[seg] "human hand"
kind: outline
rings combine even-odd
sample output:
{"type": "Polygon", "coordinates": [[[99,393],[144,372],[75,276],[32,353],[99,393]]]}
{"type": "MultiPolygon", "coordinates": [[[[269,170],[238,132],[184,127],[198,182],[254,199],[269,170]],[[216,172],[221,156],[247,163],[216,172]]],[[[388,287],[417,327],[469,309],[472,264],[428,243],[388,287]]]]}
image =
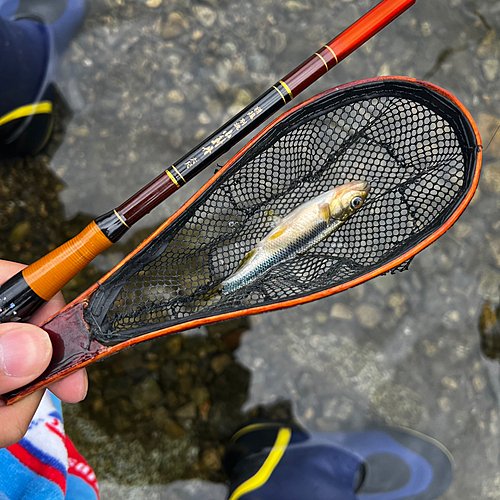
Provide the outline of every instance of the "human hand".
{"type": "MultiPolygon", "coordinates": [[[[0,324],[0,394],[4,394],[12,390],[19,388],[35,379],[48,367],[52,354],[52,347],[48,334],[43,330],[34,325],[58,312],[65,304],[62,294],[59,293],[33,315],[28,323],[10,323],[0,324]]],[[[0,406],[0,448],[8,446],[19,441],[25,434],[43,395],[45,389],[42,389],[9,406],[0,406]]],[[[75,403],[82,400],[86,394],[88,384],[86,371],[82,369],[50,385],[50,390],[63,401],[70,403],[75,403]]],[[[0,283],[4,282],[25,266],[16,263],[0,260],[0,283]]]]}

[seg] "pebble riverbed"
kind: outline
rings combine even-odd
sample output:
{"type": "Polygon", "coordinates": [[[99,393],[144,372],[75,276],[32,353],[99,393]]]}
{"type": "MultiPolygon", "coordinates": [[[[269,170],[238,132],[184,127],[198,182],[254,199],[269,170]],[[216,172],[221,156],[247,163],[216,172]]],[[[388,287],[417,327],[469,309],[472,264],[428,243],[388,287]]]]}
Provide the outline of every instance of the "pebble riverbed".
{"type": "MultiPolygon", "coordinates": [[[[297,421],[312,432],[362,428],[377,425],[398,425],[421,431],[441,441],[453,453],[455,477],[443,500],[500,500],[500,312],[500,132],[485,151],[480,186],[469,208],[448,233],[415,258],[407,272],[381,277],[344,293],[292,309],[218,325],[141,345],[89,368],[89,397],[79,405],[65,405],[66,429],[101,479],[102,499],[222,500],[226,497],[221,459],[230,434],[251,416],[297,421]]],[[[75,234],[85,223],[122,202],[374,5],[370,0],[229,0],[93,0],[87,19],[63,61],[58,82],[60,95],[55,133],[46,151],[37,157],[1,164],[0,193],[1,257],[29,263],[75,234]]],[[[486,147],[500,123],[500,4],[495,0],[418,0],[415,6],[308,89],[294,103],[345,82],[380,75],[404,75],[428,80],[452,92],[473,114],[486,147]]],[[[71,300],[127,254],[209,178],[213,168],[182,189],[144,219],[126,241],[104,253],[65,288],[65,299],[71,300]]]]}

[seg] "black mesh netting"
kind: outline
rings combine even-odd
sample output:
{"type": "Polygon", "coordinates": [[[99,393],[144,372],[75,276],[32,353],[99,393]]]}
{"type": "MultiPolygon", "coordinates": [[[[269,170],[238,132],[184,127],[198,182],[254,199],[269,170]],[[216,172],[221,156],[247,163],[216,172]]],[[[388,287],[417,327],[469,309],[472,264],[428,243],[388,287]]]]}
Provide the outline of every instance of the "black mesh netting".
{"type": "Polygon", "coordinates": [[[291,114],[271,129],[166,229],[104,283],[91,298],[85,314],[94,338],[102,342],[115,342],[189,320],[298,298],[351,281],[404,254],[444,224],[469,191],[476,163],[477,146],[471,125],[459,109],[445,97],[421,85],[399,81],[377,81],[327,94],[291,114]],[[280,264],[248,286],[226,296],[217,293],[216,287],[236,270],[244,257],[273,227],[277,216],[284,216],[297,206],[327,190],[351,180],[367,180],[372,188],[364,206],[333,234],[302,255],[280,264]]]}

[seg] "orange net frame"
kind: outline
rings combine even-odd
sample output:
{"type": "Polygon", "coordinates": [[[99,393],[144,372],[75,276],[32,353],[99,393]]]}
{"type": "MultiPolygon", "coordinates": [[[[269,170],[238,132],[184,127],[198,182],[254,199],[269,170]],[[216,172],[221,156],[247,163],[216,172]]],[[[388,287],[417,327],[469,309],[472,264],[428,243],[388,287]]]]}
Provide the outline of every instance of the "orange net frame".
{"type": "Polygon", "coordinates": [[[480,165],[480,141],[476,128],[466,110],[449,94],[427,83],[401,78],[380,78],[346,86],[317,96],[280,118],[247,147],[220,172],[217,180],[201,190],[190,203],[101,284],[90,298],[83,317],[90,326],[91,338],[108,345],[183,323],[211,317],[221,318],[292,305],[333,293],[392,269],[404,269],[409,258],[451,226],[469,201],[477,183],[480,165]],[[217,286],[237,269],[244,257],[272,228],[276,216],[283,217],[296,207],[327,190],[353,180],[367,180],[372,189],[366,203],[337,231],[304,254],[276,266],[249,285],[228,295],[214,294],[217,286]]]}

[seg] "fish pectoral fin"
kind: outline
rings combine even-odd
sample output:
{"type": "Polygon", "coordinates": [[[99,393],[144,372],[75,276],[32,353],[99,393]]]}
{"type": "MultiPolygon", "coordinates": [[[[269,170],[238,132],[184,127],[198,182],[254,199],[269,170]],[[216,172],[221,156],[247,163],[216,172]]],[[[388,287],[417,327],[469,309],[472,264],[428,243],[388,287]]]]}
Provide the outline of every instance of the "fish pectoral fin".
{"type": "Polygon", "coordinates": [[[331,213],[330,212],[330,207],[328,203],[324,203],[318,207],[319,211],[319,217],[326,222],[327,226],[331,225],[330,224],[331,213]]]}
{"type": "Polygon", "coordinates": [[[278,238],[285,232],[286,228],[287,227],[283,227],[273,232],[273,234],[269,236],[269,241],[271,241],[277,238],[278,238]]]}
{"type": "Polygon", "coordinates": [[[242,267],[255,255],[256,251],[255,247],[254,249],[247,253],[242,260],[239,265],[237,269],[238,270],[242,267]]]}

